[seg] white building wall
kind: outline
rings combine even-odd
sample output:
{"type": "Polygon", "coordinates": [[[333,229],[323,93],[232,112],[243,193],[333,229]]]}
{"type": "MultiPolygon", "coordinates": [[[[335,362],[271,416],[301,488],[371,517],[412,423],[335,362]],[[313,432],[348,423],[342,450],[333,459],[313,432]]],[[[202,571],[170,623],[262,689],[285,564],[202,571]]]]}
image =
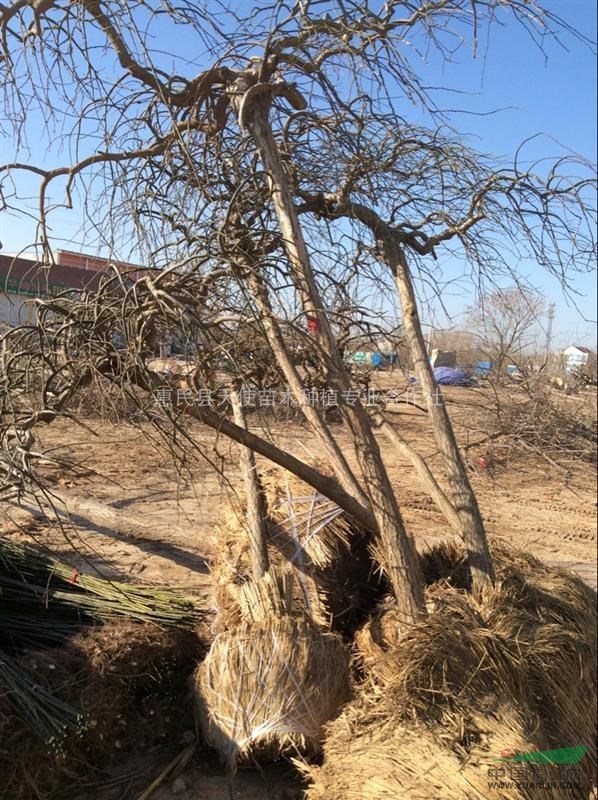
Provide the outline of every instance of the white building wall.
{"type": "Polygon", "coordinates": [[[36,317],[35,303],[32,298],[28,296],[10,293],[6,293],[0,290],[0,323],[4,323],[12,326],[33,323],[36,317]]]}

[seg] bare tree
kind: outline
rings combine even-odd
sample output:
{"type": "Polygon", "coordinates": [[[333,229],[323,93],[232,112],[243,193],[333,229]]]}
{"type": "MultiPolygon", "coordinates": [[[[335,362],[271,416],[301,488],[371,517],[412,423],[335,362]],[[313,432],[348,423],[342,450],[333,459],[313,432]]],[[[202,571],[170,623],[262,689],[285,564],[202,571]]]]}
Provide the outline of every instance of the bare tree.
{"type": "Polygon", "coordinates": [[[538,292],[522,287],[513,287],[485,294],[480,299],[479,304],[467,310],[467,320],[470,327],[477,336],[481,350],[492,364],[493,370],[497,377],[504,375],[508,363],[512,363],[522,369],[525,358],[534,355],[534,348],[538,337],[539,323],[546,309],[546,299],[538,292]]]}
{"type": "Polygon", "coordinates": [[[477,335],[470,331],[459,327],[434,330],[429,336],[429,349],[437,348],[438,350],[448,352],[454,352],[458,358],[459,364],[469,370],[473,370],[477,362],[484,359],[484,353],[480,348],[477,335]]]}
{"type": "Polygon", "coordinates": [[[426,487],[468,544],[474,589],[492,580],[493,570],[483,525],[446,410],[427,359],[416,300],[416,279],[435,280],[435,263],[444,247],[458,247],[477,276],[511,270],[496,244],[497,237],[559,275],[592,259],[593,237],[589,166],[573,157],[558,160],[552,168],[498,168],[449,133],[418,73],[407,39],[438,50],[441,56],[508,13],[535,38],[575,32],[538,3],[513,0],[441,0],[432,2],[278,1],[243,12],[212,3],[19,0],[2,8],[1,31],[5,118],[24,148],[33,106],[49,132],[60,131],[71,145],[75,158],[62,167],[48,169],[17,158],[0,169],[5,207],[24,212],[17,187],[21,173],[39,176],[38,246],[45,262],[52,263],[50,224],[55,208],[75,206],[78,192],[90,223],[112,249],[128,237],[155,269],[132,285],[115,276],[94,296],[41,303],[39,325],[10,334],[5,343],[4,449],[7,481],[32,480],[32,431],[37,423],[55,418],[82,384],[94,378],[148,391],[179,389],[173,411],[183,411],[298,474],[374,531],[403,618],[411,623],[426,612],[416,554],[400,513],[400,487],[391,486],[375,433],[378,427],[409,455],[426,487]],[[341,355],[333,310],[339,292],[366,298],[374,291],[396,294],[402,308],[404,328],[443,460],[448,492],[381,413],[372,414],[352,392],[351,375],[341,355]],[[305,420],[328,455],[337,479],[329,478],[281,450],[264,432],[256,433],[230,419],[231,409],[216,410],[190,402],[187,391],[213,379],[220,354],[233,351],[239,379],[251,376],[252,360],[236,346],[240,329],[260,332],[272,349],[275,380],[287,382],[305,420]],[[324,415],[305,398],[305,374],[297,365],[286,333],[289,325],[311,350],[311,363],[339,398],[339,408],[353,443],[354,470],[324,415]],[[155,331],[167,325],[201,346],[194,376],[166,381],[147,366],[155,331]],[[166,28],[182,31],[202,57],[202,70],[189,76],[191,63],[159,46],[166,28]],[[40,410],[15,409],[14,398],[34,373],[42,386],[40,410]],[[412,125],[398,110],[417,99],[430,121],[430,128],[412,125]],[[122,333],[128,348],[117,352],[110,342],[115,329],[122,333]]]}

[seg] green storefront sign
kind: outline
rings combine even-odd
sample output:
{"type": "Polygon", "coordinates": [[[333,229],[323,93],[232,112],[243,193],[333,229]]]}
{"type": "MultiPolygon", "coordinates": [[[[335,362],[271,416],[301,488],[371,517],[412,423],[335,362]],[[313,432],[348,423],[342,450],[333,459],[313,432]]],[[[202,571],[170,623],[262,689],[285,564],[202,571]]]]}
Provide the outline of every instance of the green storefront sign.
{"type": "Polygon", "coordinates": [[[49,286],[49,291],[43,291],[39,288],[31,288],[31,284],[25,289],[18,280],[9,276],[0,276],[0,291],[9,294],[17,294],[21,296],[36,297],[52,296],[68,290],[73,287],[57,284],[49,286]]]}

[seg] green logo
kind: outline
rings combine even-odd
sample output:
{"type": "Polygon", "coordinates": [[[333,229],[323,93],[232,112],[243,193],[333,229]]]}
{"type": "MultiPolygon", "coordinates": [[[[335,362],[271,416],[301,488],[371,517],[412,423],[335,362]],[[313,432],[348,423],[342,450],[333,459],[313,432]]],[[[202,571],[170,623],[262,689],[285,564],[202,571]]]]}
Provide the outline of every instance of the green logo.
{"type": "Polygon", "coordinates": [[[588,746],[576,746],[572,747],[524,753],[517,753],[513,751],[503,751],[500,758],[493,759],[494,761],[513,762],[524,762],[540,764],[578,764],[588,750],[588,746]]]}

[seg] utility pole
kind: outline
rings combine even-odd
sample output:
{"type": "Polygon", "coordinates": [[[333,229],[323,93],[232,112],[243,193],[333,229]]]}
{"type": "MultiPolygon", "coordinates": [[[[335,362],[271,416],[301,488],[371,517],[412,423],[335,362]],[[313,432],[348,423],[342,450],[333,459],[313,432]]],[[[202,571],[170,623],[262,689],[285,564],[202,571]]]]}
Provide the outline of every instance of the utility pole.
{"type": "Polygon", "coordinates": [[[547,364],[549,360],[550,356],[552,340],[553,328],[553,323],[555,316],[555,303],[550,303],[547,313],[547,326],[546,331],[545,354],[545,363],[547,364]]]}
{"type": "Polygon", "coordinates": [[[434,330],[435,330],[436,316],[434,309],[432,309],[431,312],[429,328],[427,346],[427,352],[429,358],[432,354],[432,342],[434,330]]]}

